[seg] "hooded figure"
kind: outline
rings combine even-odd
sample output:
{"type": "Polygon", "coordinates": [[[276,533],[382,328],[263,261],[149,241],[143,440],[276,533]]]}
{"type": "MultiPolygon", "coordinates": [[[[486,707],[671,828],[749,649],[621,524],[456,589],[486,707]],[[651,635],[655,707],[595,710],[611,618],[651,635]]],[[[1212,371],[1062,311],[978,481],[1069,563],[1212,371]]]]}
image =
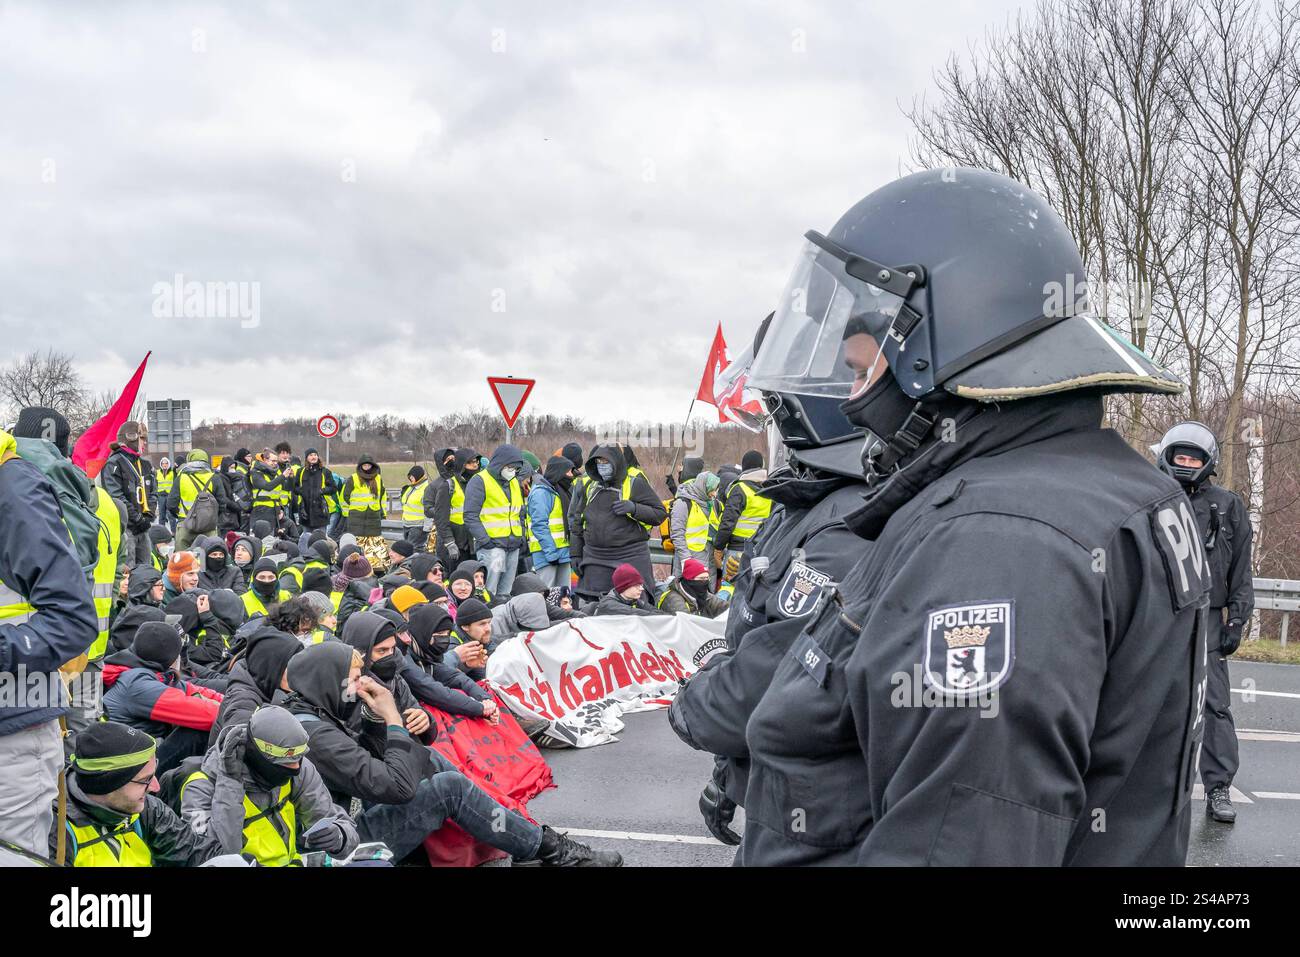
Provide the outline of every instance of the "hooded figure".
{"type": "Polygon", "coordinates": [[[235,538],[233,543],[230,547],[232,564],[239,574],[242,585],[234,590],[242,594],[247,588],[252,576],[252,570],[258,560],[262,557],[263,549],[261,540],[255,537],[247,535],[240,535],[235,538]]]}
{"type": "Polygon", "coordinates": [[[493,601],[493,597],[484,587],[480,587],[476,581],[476,573],[483,573],[486,578],[486,565],[482,562],[472,559],[461,562],[447,579],[447,589],[453,601],[457,602],[465,600],[457,595],[453,584],[458,581],[468,581],[472,589],[468,597],[476,598],[485,604],[489,604],[493,601]]]}
{"type": "Polygon", "coordinates": [[[111,653],[125,651],[131,648],[140,627],[147,622],[164,622],[167,614],[158,606],[142,603],[137,604],[133,603],[122,609],[113,620],[110,632],[111,653]]]}
{"type": "Polygon", "coordinates": [[[372,539],[382,535],[382,523],[386,510],[384,486],[378,465],[372,455],[363,452],[359,457],[356,469],[344,482],[341,498],[343,513],[347,520],[349,532],[355,535],[364,549],[366,544],[362,539],[372,539]]]}
{"type": "Polygon", "coordinates": [[[684,561],[693,558],[708,564],[710,547],[709,536],[709,517],[714,504],[713,496],[719,485],[719,478],[711,472],[704,471],[694,478],[680,485],[675,496],[670,514],[670,537],[673,547],[673,573],[679,573],[684,561]]]}
{"type": "MultiPolygon", "coordinates": [[[[464,493],[466,485],[476,472],[478,465],[478,454],[474,449],[460,448],[455,451],[448,478],[449,488],[449,522],[452,538],[457,547],[459,561],[472,554],[474,550],[471,536],[463,520],[464,493]]],[[[447,567],[451,567],[455,564],[448,555],[442,555],[447,567]]]]}
{"type": "Polygon", "coordinates": [[[203,543],[203,553],[199,578],[199,587],[206,590],[225,589],[243,591],[244,581],[239,569],[230,564],[230,553],[222,539],[214,537],[203,543]]]}
{"type": "MultiPolygon", "coordinates": [[[[494,451],[487,468],[492,480],[508,498],[507,513],[490,520],[494,526],[490,534],[482,515],[486,500],[487,487],[483,475],[476,476],[465,486],[464,520],[477,552],[500,551],[518,551],[524,544],[521,519],[522,507],[522,494],[518,492],[517,478],[524,464],[523,455],[517,447],[509,444],[502,444],[494,451]],[[513,496],[519,494],[519,503],[513,504],[513,496]]],[[[509,569],[509,577],[513,579],[513,569],[509,569]]]]}
{"type": "Polygon", "coordinates": [[[264,617],[247,640],[244,649],[231,670],[230,677],[218,716],[211,730],[209,744],[215,744],[220,730],[225,726],[244,723],[257,708],[283,701],[288,693],[285,689],[285,671],[291,658],[304,648],[298,639],[272,626],[264,617]]]}
{"type": "Polygon", "coordinates": [[[161,608],[162,602],[161,596],[155,598],[153,591],[156,585],[162,581],[162,575],[150,565],[136,565],[131,570],[128,576],[128,587],[127,606],[146,605],[161,608]]]}
{"type": "MultiPolygon", "coordinates": [[[[377,662],[371,660],[371,653],[375,645],[397,636],[397,625],[384,616],[372,611],[363,611],[352,615],[343,629],[341,640],[361,654],[363,661],[363,673],[372,676],[391,691],[399,711],[403,714],[410,710],[419,708],[419,703],[399,672],[403,656],[397,645],[401,643],[396,641],[392,654],[377,662]]],[[[354,714],[352,718],[352,729],[358,732],[362,729],[362,714],[354,714]]]]}
{"type": "Polygon", "coordinates": [[[227,725],[202,761],[200,772],[184,785],[181,807],[182,817],[197,834],[214,836],[224,854],[252,854],[262,867],[299,865],[302,851],[320,850],[341,858],[351,853],[359,842],[356,827],[344,809],[335,805],[328,790],[309,757],[309,738],[302,724],[282,707],[266,706],[253,713],[246,724],[227,725]]]}
{"type": "Polygon", "coordinates": [[[503,641],[517,634],[545,629],[551,625],[545,596],[534,593],[528,593],[512,597],[504,604],[492,609],[492,636],[488,651],[493,650],[503,641]]]}
{"type": "Polygon", "coordinates": [[[615,445],[597,445],[585,465],[587,479],[579,495],[574,496],[568,521],[571,560],[580,573],[578,593],[590,599],[597,599],[611,588],[613,570],[622,564],[630,564],[641,572],[648,589],[654,589],[654,578],[648,543],[650,529],[663,523],[668,513],[644,474],[629,475],[622,451],[615,445]]]}

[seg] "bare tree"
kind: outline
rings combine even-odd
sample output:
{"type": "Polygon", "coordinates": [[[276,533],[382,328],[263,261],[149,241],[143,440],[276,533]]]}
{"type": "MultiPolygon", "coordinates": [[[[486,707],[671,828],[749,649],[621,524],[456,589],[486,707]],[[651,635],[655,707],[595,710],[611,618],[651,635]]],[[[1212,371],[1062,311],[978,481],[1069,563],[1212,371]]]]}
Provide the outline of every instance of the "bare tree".
{"type": "Polygon", "coordinates": [[[11,406],[10,417],[23,407],[40,406],[52,408],[74,421],[79,418],[86,400],[85,386],[69,355],[49,348],[45,353],[33,352],[19,358],[0,371],[0,400],[11,406]]]}

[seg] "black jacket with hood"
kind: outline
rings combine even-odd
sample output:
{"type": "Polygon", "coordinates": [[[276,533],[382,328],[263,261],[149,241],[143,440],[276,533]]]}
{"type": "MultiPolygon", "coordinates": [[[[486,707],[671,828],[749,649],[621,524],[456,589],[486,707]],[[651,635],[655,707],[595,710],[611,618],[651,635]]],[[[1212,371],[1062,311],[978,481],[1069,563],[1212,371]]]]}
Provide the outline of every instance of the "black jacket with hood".
{"type": "Polygon", "coordinates": [[[209,746],[214,745],[222,727],[246,722],[259,707],[271,704],[281,704],[287,695],[280,687],[280,678],[289,660],[304,649],[301,642],[295,637],[275,628],[263,618],[258,620],[263,622],[248,638],[244,649],[232,668],[219,712],[210,732],[209,746]]]}
{"type": "Polygon", "coordinates": [[[342,700],[355,649],[340,641],[327,641],[306,649],[290,660],[288,680],[293,690],[283,704],[302,724],[308,735],[310,756],[337,804],[347,808],[353,795],[367,803],[404,804],[411,801],[430,764],[429,751],[403,728],[385,725],[382,721],[365,719],[359,732],[350,728],[348,720],[353,711],[361,712],[360,700],[346,703],[342,700]]]}
{"type": "MultiPolygon", "coordinates": [[[[522,548],[526,544],[523,536],[509,536],[494,538],[489,536],[480,519],[480,513],[485,501],[486,490],[482,476],[475,476],[465,488],[464,515],[465,525],[477,550],[492,548],[511,550],[522,548]]],[[[502,478],[501,471],[504,467],[511,466],[521,469],[525,462],[519,449],[513,445],[503,444],[496,449],[489,461],[488,471],[509,497],[509,484],[502,478]]],[[[521,528],[525,511],[521,489],[520,495],[519,520],[521,528]]]]}
{"type": "Polygon", "coordinates": [[[573,498],[569,517],[570,551],[571,559],[575,565],[580,565],[582,553],[587,546],[608,549],[621,548],[649,541],[649,532],[646,526],[657,527],[667,518],[667,512],[655,491],[643,474],[632,478],[629,489],[633,510],[630,515],[618,515],[612,510],[614,503],[623,500],[623,483],[627,476],[627,468],[622,451],[616,445],[596,446],[584,466],[588,479],[580,494],[573,498]],[[596,461],[599,456],[605,458],[615,467],[611,480],[607,483],[600,479],[596,461]]]}
{"type": "Polygon", "coordinates": [[[222,539],[211,536],[202,543],[203,552],[199,559],[200,567],[198,587],[206,590],[229,589],[241,594],[246,588],[246,581],[240,570],[230,563],[230,553],[222,539]],[[219,550],[222,554],[221,564],[216,571],[209,569],[209,553],[219,550]]]}
{"type": "Polygon", "coordinates": [[[332,471],[320,461],[315,466],[304,464],[298,474],[295,491],[298,508],[298,524],[305,528],[315,529],[327,526],[330,518],[330,510],[328,497],[336,495],[336,488],[332,471]]]}
{"type": "Polygon", "coordinates": [[[432,519],[440,552],[447,543],[455,541],[450,518],[450,504],[452,492],[452,478],[455,467],[455,450],[448,448],[435,450],[434,459],[437,470],[437,476],[431,476],[424,495],[423,503],[425,518],[432,519]],[[453,456],[453,461],[451,465],[442,464],[448,456],[453,456]]]}
{"type": "MultiPolygon", "coordinates": [[[[400,649],[401,641],[396,642],[393,654],[397,657],[398,673],[391,679],[384,681],[372,673],[370,655],[374,645],[396,634],[396,625],[384,616],[371,611],[365,611],[352,616],[341,633],[341,640],[361,654],[364,663],[363,673],[368,674],[388,688],[400,713],[404,715],[409,709],[419,709],[419,702],[400,672],[405,658],[400,649]]],[[[360,731],[367,718],[367,710],[359,707],[348,722],[354,731],[360,731]]],[[[426,744],[431,736],[432,728],[422,736],[426,744]]]]}

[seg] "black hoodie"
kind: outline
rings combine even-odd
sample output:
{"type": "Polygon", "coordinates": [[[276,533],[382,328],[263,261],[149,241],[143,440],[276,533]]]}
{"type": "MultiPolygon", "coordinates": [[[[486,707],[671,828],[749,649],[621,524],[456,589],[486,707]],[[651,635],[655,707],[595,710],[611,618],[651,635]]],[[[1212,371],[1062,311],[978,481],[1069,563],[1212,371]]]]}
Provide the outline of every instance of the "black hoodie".
{"type": "Polygon", "coordinates": [[[633,510],[630,515],[616,514],[613,510],[614,503],[624,500],[623,484],[627,476],[627,468],[621,449],[612,445],[601,445],[594,448],[585,465],[588,480],[579,496],[572,501],[570,516],[570,553],[575,564],[580,564],[582,552],[587,545],[604,549],[615,549],[646,542],[650,538],[647,527],[659,526],[667,518],[667,512],[648,480],[640,473],[632,478],[629,489],[633,510]],[[614,467],[613,476],[607,484],[600,478],[596,461],[598,457],[606,458],[614,467]]]}
{"type": "Polygon", "coordinates": [[[242,592],[245,587],[243,576],[238,568],[230,564],[230,553],[222,539],[212,537],[203,544],[203,553],[200,559],[200,567],[198,587],[206,590],[227,589],[242,592]],[[218,570],[214,571],[209,569],[209,552],[220,551],[222,556],[218,570]]]}
{"type": "Polygon", "coordinates": [[[405,804],[411,801],[429,766],[428,750],[403,728],[391,727],[376,721],[363,721],[363,729],[359,734],[349,729],[342,694],[355,650],[348,645],[334,640],[311,646],[289,660],[288,682],[294,690],[285,701],[284,707],[297,716],[308,734],[311,759],[338,805],[347,808],[353,795],[371,803],[405,804]]]}
{"type": "Polygon", "coordinates": [[[154,601],[150,595],[151,590],[162,578],[161,574],[150,565],[139,564],[133,567],[128,577],[128,606],[147,605],[161,608],[161,601],[154,601]]]}
{"type": "Polygon", "coordinates": [[[209,745],[215,744],[220,730],[227,725],[245,723],[257,708],[278,702],[276,696],[285,697],[278,683],[290,659],[304,648],[297,638],[264,623],[248,637],[245,649],[232,669],[217,718],[210,732],[209,745]]]}
{"type": "MultiPolygon", "coordinates": [[[[361,654],[363,661],[363,673],[369,674],[379,682],[379,677],[371,673],[371,652],[375,644],[394,636],[397,630],[395,624],[384,616],[372,611],[364,611],[351,615],[341,634],[341,640],[361,654]]],[[[419,703],[402,677],[398,674],[388,681],[381,681],[392,693],[399,712],[404,714],[407,710],[419,707],[419,703]]],[[[354,731],[360,731],[366,718],[362,708],[357,708],[349,722],[354,731]]],[[[401,656],[400,646],[394,649],[394,655],[401,656]]]]}

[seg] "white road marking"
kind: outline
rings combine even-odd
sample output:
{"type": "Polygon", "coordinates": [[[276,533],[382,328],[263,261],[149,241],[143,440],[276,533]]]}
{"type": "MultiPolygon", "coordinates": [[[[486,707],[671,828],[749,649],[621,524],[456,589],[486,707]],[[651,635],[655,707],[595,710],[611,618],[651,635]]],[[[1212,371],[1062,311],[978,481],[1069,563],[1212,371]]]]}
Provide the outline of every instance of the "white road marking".
{"type": "Polygon", "coordinates": [[[1243,695],[1249,694],[1261,696],[1300,699],[1300,693],[1270,691],[1231,687],[1230,692],[1243,695]]]}
{"type": "Polygon", "coordinates": [[[728,846],[713,838],[700,836],[599,830],[568,828],[554,824],[555,829],[573,837],[601,838],[606,839],[674,843],[728,846]]]}
{"type": "Polygon", "coordinates": [[[1285,743],[1300,743],[1300,732],[1259,729],[1238,729],[1236,733],[1239,740],[1258,741],[1267,741],[1285,743]]]}
{"type": "MultiPolygon", "coordinates": [[[[1250,804],[1254,803],[1252,799],[1234,785],[1230,787],[1229,797],[1235,803],[1250,804]]],[[[1205,800],[1205,792],[1202,784],[1198,782],[1194,784],[1192,796],[1192,800],[1205,800]]]]}
{"type": "Polygon", "coordinates": [[[1256,798],[1267,799],[1300,800],[1300,793],[1282,792],[1273,792],[1257,791],[1253,793],[1256,798]]]}

